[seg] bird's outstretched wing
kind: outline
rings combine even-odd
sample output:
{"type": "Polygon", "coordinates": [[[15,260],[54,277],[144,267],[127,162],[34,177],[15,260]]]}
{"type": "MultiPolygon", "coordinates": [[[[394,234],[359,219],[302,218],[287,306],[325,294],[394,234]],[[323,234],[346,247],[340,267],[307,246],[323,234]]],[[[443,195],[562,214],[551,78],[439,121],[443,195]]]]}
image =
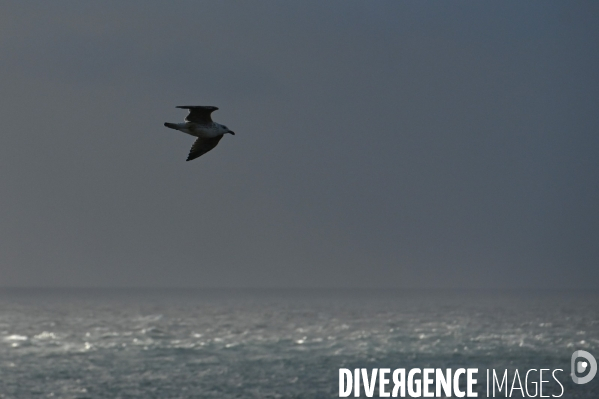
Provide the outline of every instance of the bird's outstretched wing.
{"type": "Polygon", "coordinates": [[[223,136],[218,136],[214,138],[198,138],[192,146],[186,161],[190,161],[197,158],[213,149],[218,144],[222,137],[223,136]]]}
{"type": "Polygon", "coordinates": [[[219,109],[214,106],[177,106],[176,108],[184,109],[188,109],[189,113],[185,119],[185,121],[190,122],[199,123],[201,124],[212,123],[211,114],[214,111],[219,109]]]}

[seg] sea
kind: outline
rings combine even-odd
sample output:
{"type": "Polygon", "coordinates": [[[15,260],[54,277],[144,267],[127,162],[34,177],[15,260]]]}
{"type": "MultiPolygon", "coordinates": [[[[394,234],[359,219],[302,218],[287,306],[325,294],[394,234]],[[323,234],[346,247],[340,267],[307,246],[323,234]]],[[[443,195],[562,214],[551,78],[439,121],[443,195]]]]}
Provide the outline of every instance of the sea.
{"type": "MultiPolygon", "coordinates": [[[[543,397],[599,399],[599,375],[586,384],[575,384],[571,376],[572,354],[581,349],[599,359],[599,296],[597,292],[545,291],[524,292],[514,291],[370,290],[164,289],[21,289],[0,289],[0,398],[331,398],[340,398],[340,369],[364,369],[371,377],[373,369],[444,369],[478,369],[473,392],[480,397],[541,397],[540,392],[533,396],[542,379],[543,397]],[[503,390],[487,391],[487,373],[495,371],[500,380],[506,369],[507,375],[503,390]]],[[[582,359],[588,376],[591,367],[588,359],[582,359]]],[[[466,377],[459,380],[461,389],[466,390],[466,377]]],[[[367,397],[361,388],[359,397],[367,397]]],[[[380,397],[378,387],[373,397],[380,397]]]]}

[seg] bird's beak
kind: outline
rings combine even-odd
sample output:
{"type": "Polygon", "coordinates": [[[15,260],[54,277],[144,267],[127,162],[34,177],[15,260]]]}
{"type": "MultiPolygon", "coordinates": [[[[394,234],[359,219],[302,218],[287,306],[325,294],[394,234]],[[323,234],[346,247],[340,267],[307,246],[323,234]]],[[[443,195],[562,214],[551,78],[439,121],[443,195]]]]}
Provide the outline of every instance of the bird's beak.
{"type": "Polygon", "coordinates": [[[229,130],[228,133],[233,134],[231,135],[235,135],[235,133],[234,132],[229,130]]]}

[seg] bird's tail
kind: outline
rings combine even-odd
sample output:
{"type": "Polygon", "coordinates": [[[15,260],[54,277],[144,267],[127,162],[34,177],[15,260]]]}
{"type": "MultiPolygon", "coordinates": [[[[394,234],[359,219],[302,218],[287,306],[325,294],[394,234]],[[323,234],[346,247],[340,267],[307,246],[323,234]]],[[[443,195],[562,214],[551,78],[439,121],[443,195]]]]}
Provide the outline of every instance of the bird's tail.
{"type": "Polygon", "coordinates": [[[169,123],[168,122],[164,123],[164,125],[165,126],[172,129],[178,130],[177,127],[177,125],[173,123],[169,123]]]}

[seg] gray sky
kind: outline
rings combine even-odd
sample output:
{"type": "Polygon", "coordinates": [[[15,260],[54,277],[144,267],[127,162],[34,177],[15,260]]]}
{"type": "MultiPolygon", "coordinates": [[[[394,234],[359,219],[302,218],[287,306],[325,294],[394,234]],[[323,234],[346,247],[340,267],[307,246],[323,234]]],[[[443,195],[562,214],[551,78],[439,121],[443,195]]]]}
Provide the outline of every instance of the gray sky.
{"type": "Polygon", "coordinates": [[[0,286],[360,287],[533,288],[596,288],[599,276],[599,6],[597,2],[190,2],[4,2],[0,8],[0,121],[0,286]],[[215,150],[192,162],[184,162],[194,138],[163,127],[164,122],[181,122],[186,114],[175,105],[218,105],[214,118],[238,133],[226,136],[215,150]]]}

